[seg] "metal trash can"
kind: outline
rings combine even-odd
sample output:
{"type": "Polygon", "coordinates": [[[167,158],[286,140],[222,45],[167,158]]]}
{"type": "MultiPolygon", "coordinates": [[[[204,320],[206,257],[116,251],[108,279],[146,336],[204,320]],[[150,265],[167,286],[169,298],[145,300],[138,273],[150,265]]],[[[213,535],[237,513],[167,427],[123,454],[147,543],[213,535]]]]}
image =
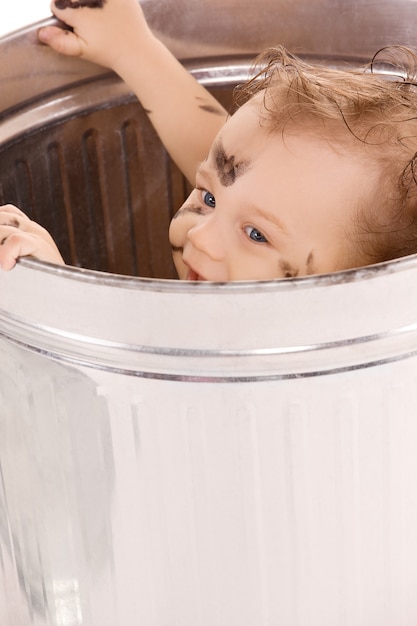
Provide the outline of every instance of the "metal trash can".
{"type": "MultiPolygon", "coordinates": [[[[1,91],[0,160],[1,202],[15,202],[52,230],[72,267],[60,268],[25,259],[10,273],[0,273],[0,623],[9,626],[338,626],[406,626],[417,623],[415,588],[417,572],[417,418],[417,299],[411,286],[417,278],[417,258],[410,257],[376,266],[318,277],[221,285],[175,282],[165,240],[169,216],[185,192],[183,179],[170,163],[133,98],[115,77],[94,66],[60,58],[36,44],[35,25],[1,41],[1,91]],[[142,242],[137,225],[147,224],[142,242]]],[[[412,43],[412,3],[355,3],[261,2],[248,4],[208,1],[201,7],[186,1],[144,2],[150,21],[184,62],[228,103],[233,85],[244,77],[254,52],[277,40],[329,63],[361,62],[386,42],[412,43]]]]}

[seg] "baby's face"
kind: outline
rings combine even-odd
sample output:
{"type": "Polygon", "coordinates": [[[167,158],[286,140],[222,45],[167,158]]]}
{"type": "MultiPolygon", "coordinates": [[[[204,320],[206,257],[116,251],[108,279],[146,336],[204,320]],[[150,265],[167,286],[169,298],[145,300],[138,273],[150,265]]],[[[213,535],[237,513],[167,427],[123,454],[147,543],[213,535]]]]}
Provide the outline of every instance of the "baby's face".
{"type": "Polygon", "coordinates": [[[180,279],[223,282],[241,280],[264,280],[331,272],[352,266],[351,244],[348,235],[361,199],[368,197],[370,188],[369,174],[363,160],[335,150],[326,142],[310,135],[303,137],[288,132],[268,135],[260,126],[259,117],[261,102],[254,100],[243,106],[224,126],[213,143],[208,158],[198,167],[196,187],[171,222],[170,235],[175,265],[180,279]]]}

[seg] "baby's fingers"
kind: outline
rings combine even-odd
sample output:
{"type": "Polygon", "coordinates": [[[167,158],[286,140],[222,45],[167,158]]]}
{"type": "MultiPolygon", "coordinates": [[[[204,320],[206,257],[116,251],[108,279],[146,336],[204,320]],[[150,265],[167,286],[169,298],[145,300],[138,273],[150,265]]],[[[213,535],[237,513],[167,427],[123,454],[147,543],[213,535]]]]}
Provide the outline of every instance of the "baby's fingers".
{"type": "Polygon", "coordinates": [[[4,270],[9,270],[14,267],[18,258],[24,256],[33,256],[41,260],[59,264],[64,264],[63,260],[50,234],[42,227],[28,218],[21,210],[11,204],[0,206],[0,268],[4,270]]]}
{"type": "Polygon", "coordinates": [[[24,232],[20,232],[11,227],[0,227],[0,268],[3,270],[11,270],[15,265],[18,258],[28,256],[32,256],[42,261],[59,264],[63,264],[63,260],[55,246],[52,246],[47,242],[34,235],[24,232]]]}
{"type": "Polygon", "coordinates": [[[73,32],[69,30],[54,26],[47,26],[39,29],[38,36],[39,40],[50,47],[55,51],[66,56],[75,56],[77,57],[82,56],[83,50],[82,40],[73,32]]]}
{"type": "Polygon", "coordinates": [[[18,229],[22,232],[28,232],[45,238],[46,240],[48,238],[52,240],[48,232],[38,224],[30,219],[27,215],[14,205],[9,204],[7,205],[0,206],[0,234],[6,232],[10,233],[10,228],[18,229]],[[8,231],[3,230],[8,227],[10,227],[8,231]]]}
{"type": "Polygon", "coordinates": [[[19,257],[31,255],[35,253],[37,247],[34,243],[32,236],[26,233],[18,232],[10,227],[0,227],[0,268],[3,270],[10,270],[15,266],[16,262],[19,257]]]}
{"type": "Polygon", "coordinates": [[[0,224],[7,224],[8,220],[12,218],[13,215],[17,217],[23,218],[25,220],[30,220],[25,213],[15,206],[10,204],[0,206],[0,224]]]}

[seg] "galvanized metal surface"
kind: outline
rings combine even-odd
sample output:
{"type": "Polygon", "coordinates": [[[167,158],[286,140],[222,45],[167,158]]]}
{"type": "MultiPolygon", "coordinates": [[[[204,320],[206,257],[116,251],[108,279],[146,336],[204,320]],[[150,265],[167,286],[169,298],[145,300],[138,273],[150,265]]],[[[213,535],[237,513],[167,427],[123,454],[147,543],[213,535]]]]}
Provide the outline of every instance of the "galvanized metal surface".
{"type": "MultiPolygon", "coordinates": [[[[8,626],[293,626],[408,626],[416,623],[417,528],[417,419],[417,300],[411,287],[417,280],[417,259],[412,257],[378,266],[326,276],[264,283],[192,284],[154,278],[168,270],[168,250],[157,265],[163,228],[172,208],[168,201],[156,237],[125,257],[125,234],[153,208],[145,197],[145,214],[128,209],[122,235],[109,226],[100,236],[101,214],[93,211],[90,223],[82,222],[81,188],[73,195],[77,147],[67,148],[75,134],[89,156],[98,148],[90,132],[126,115],[132,129],[130,156],[145,145],[155,158],[162,154],[131,96],[118,81],[92,66],[59,58],[35,43],[35,31],[31,29],[0,42],[2,198],[39,211],[43,203],[74,258],[127,274],[142,271],[137,255],[142,253],[151,278],[144,279],[73,268],[57,268],[25,259],[12,273],[0,273],[0,622],[8,626]],[[67,233],[75,209],[92,244],[88,259],[76,257],[84,242],[67,233]],[[52,173],[45,184],[37,182],[48,168],[52,173]]],[[[387,43],[413,43],[414,2],[208,2],[202,3],[145,1],[149,18],[172,48],[226,99],[252,53],[278,40],[333,64],[348,58],[359,62],[387,43]]],[[[149,198],[163,185],[162,196],[181,198],[182,182],[168,165],[134,191],[140,196],[149,184],[149,198]]],[[[117,185],[94,187],[94,168],[83,184],[94,188],[95,206],[114,207],[123,173],[116,175],[117,185]]],[[[141,158],[128,156],[128,170],[143,167],[141,158]]],[[[114,138],[102,135],[110,153],[116,148],[114,138]]]]}
{"type": "Polygon", "coordinates": [[[23,626],[135,626],[139,623],[195,625],[262,624],[405,626],[417,618],[414,585],[417,559],[416,422],[417,306],[409,287],[416,280],[417,260],[406,259],[375,268],[330,276],[261,284],[189,285],[174,281],[154,281],[54,268],[26,260],[12,273],[1,275],[0,345],[1,459],[1,623],[23,626]]]}
{"type": "MultiPolygon", "coordinates": [[[[191,0],[142,0],[142,5],[153,29],[180,59],[189,60],[214,57],[253,56],[266,46],[284,43],[290,50],[330,59],[337,58],[368,61],[380,47],[394,44],[415,45],[415,8],[413,0],[381,0],[376,2],[344,0],[333,2],[329,0],[263,0],[257,3],[250,0],[206,0],[197,5],[191,0]]],[[[20,34],[13,34],[2,41],[2,68],[0,84],[3,110],[50,90],[54,90],[103,73],[97,67],[72,59],[58,58],[48,49],[36,42],[36,29],[28,26],[24,43],[20,34]]]]}

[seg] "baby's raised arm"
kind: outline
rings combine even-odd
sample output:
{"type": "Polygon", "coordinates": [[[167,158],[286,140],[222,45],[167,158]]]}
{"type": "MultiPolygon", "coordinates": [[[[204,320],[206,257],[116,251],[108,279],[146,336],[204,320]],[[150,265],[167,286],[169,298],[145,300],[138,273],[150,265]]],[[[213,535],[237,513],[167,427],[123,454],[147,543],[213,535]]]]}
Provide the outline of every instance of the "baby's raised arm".
{"type": "Polygon", "coordinates": [[[38,224],[29,219],[22,211],[12,205],[0,206],[0,268],[4,270],[11,270],[15,265],[18,257],[31,256],[40,260],[63,265],[64,262],[52,238],[46,230],[38,224]]]}
{"type": "Polygon", "coordinates": [[[227,112],[188,72],[153,34],[148,26],[138,0],[55,0],[50,7],[57,18],[72,28],[72,31],[53,26],[44,27],[39,32],[39,39],[61,54],[80,57],[112,69],[128,84],[140,101],[170,155],[190,182],[194,183],[197,166],[207,155],[213,139],[226,120],[227,112]]]}

